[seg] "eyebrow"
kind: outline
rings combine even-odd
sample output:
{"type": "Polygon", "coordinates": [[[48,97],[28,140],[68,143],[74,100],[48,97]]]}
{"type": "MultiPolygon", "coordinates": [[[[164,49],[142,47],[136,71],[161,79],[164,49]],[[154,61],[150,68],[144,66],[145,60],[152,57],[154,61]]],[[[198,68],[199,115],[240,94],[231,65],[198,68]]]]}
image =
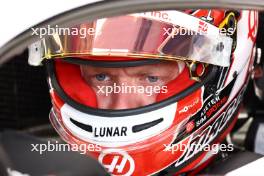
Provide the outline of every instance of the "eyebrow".
{"type": "Polygon", "coordinates": [[[134,75],[151,74],[155,73],[156,72],[152,70],[154,69],[150,69],[145,67],[137,68],[139,67],[133,67],[117,68],[98,68],[100,67],[96,68],[89,69],[88,73],[94,74],[99,73],[103,73],[115,76],[115,75],[119,75],[120,72],[118,71],[122,70],[125,73],[129,75],[133,74],[134,75]]]}
{"type": "Polygon", "coordinates": [[[92,75],[102,73],[107,74],[111,76],[121,75],[120,74],[119,70],[122,70],[125,74],[130,75],[158,75],[156,74],[163,76],[164,74],[167,75],[162,71],[159,70],[161,69],[157,66],[153,67],[153,65],[146,65],[138,67],[133,67],[115,68],[111,68],[95,67],[91,67],[93,66],[85,67],[90,71],[87,71],[88,75],[92,75]]]}
{"type": "Polygon", "coordinates": [[[87,74],[92,75],[102,73],[112,75],[111,73],[114,71],[111,71],[106,68],[96,67],[89,67],[91,66],[84,68],[86,69],[86,73],[89,73],[87,74]]]}

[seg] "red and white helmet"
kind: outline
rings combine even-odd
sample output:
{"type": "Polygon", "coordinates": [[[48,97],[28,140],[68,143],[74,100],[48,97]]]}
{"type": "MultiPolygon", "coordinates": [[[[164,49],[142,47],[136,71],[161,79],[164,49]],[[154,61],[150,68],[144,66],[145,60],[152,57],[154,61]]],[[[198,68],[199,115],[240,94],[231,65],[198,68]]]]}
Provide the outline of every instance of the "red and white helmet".
{"type": "Polygon", "coordinates": [[[254,57],[254,49],[258,24],[258,13],[254,11],[199,10],[190,10],[186,11],[158,11],[133,14],[101,19],[76,25],[70,29],[78,32],[82,29],[89,29],[85,36],[80,33],[75,35],[55,33],[44,38],[31,46],[31,57],[40,56],[44,58],[52,58],[46,62],[49,75],[48,79],[53,107],[50,114],[50,119],[54,127],[64,140],[71,144],[91,144],[96,145],[95,150],[86,152],[95,158],[113,175],[129,175],[178,174],[192,171],[204,165],[214,154],[215,149],[231,130],[237,118],[242,97],[251,74],[254,57]],[[116,68],[125,67],[136,67],[148,64],[156,64],[160,62],[174,62],[179,63],[179,75],[165,86],[168,90],[157,95],[154,103],[130,109],[105,109],[99,108],[96,94],[91,86],[84,80],[81,72],[80,65],[88,65],[96,67],[116,68]],[[209,150],[204,150],[204,146],[209,146],[209,150]]]}

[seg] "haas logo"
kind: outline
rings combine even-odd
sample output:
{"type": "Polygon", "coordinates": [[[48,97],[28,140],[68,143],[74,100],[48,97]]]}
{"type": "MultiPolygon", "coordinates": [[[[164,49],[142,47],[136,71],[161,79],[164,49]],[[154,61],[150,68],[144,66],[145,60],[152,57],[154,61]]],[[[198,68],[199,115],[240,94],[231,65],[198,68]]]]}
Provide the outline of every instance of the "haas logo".
{"type": "Polygon", "coordinates": [[[115,176],[131,176],[135,169],[135,164],[133,159],[129,154],[124,151],[117,150],[111,149],[107,149],[109,150],[105,150],[99,155],[98,160],[108,171],[110,173],[115,176]]]}

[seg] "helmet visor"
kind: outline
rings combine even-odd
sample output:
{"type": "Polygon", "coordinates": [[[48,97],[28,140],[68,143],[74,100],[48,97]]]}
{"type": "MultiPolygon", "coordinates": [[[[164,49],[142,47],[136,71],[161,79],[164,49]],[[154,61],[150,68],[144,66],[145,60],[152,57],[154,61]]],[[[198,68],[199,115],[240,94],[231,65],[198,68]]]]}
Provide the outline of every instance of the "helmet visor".
{"type": "Polygon", "coordinates": [[[232,44],[232,39],[225,35],[220,34],[219,28],[192,16],[178,11],[163,11],[161,12],[148,12],[108,18],[100,19],[91,22],[87,22],[66,28],[59,28],[57,25],[54,29],[46,28],[44,35],[40,35],[41,40],[30,47],[32,57],[45,58],[72,57],[81,57],[85,59],[88,56],[122,56],[134,58],[169,60],[176,60],[193,61],[223,66],[229,66],[232,44]],[[38,54],[34,54],[37,50],[38,54]]]}

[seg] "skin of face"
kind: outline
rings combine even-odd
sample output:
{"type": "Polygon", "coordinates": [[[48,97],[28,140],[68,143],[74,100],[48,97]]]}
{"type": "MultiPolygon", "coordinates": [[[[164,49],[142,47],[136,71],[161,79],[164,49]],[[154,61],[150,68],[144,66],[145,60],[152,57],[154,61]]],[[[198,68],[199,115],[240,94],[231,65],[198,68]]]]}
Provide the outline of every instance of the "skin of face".
{"type": "Polygon", "coordinates": [[[82,76],[88,85],[92,87],[96,94],[98,106],[99,109],[110,109],[115,110],[136,108],[144,106],[155,103],[158,93],[152,92],[151,95],[144,92],[122,92],[116,93],[112,92],[107,94],[99,89],[103,87],[118,85],[116,86],[138,86],[146,88],[148,86],[159,87],[161,90],[163,85],[164,86],[169,82],[175,79],[180,73],[179,66],[177,62],[162,62],[162,63],[132,67],[112,68],[97,67],[93,66],[85,65],[81,65],[80,68],[82,76]]]}

